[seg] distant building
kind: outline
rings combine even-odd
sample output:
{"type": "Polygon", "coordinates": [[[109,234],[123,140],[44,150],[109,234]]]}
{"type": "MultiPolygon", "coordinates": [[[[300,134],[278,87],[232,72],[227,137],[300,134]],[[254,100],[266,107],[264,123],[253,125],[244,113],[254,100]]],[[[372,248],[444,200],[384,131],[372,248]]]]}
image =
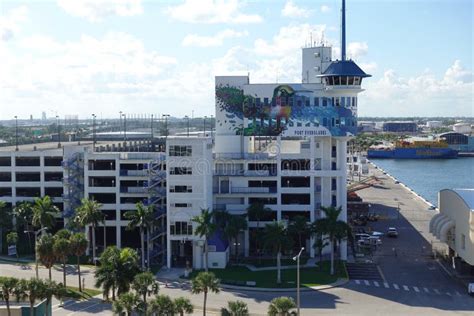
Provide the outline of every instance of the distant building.
{"type": "Polygon", "coordinates": [[[361,133],[365,133],[363,132],[370,133],[375,132],[380,130],[376,127],[376,122],[366,121],[359,121],[358,124],[358,132],[361,133]]]}
{"type": "Polygon", "coordinates": [[[430,223],[430,232],[449,246],[449,256],[453,258],[457,270],[467,273],[474,274],[474,189],[446,189],[440,191],[438,195],[439,205],[439,213],[433,217],[430,223]]]}
{"type": "Polygon", "coordinates": [[[474,136],[467,135],[455,132],[449,132],[441,134],[438,137],[445,140],[448,144],[450,148],[452,148],[461,152],[474,152],[474,136]]]}
{"type": "Polygon", "coordinates": [[[47,120],[46,112],[43,111],[42,114],[41,118],[43,121],[47,120]]]}
{"type": "Polygon", "coordinates": [[[459,133],[463,134],[467,134],[471,133],[472,129],[471,124],[469,123],[460,122],[453,125],[453,131],[459,133]]]}
{"type": "Polygon", "coordinates": [[[408,121],[391,121],[387,122],[384,122],[382,128],[384,132],[403,133],[416,133],[418,130],[417,124],[416,122],[408,121]]]}
{"type": "Polygon", "coordinates": [[[426,126],[427,127],[431,129],[438,128],[442,127],[443,125],[444,124],[440,121],[427,121],[426,126]]]}

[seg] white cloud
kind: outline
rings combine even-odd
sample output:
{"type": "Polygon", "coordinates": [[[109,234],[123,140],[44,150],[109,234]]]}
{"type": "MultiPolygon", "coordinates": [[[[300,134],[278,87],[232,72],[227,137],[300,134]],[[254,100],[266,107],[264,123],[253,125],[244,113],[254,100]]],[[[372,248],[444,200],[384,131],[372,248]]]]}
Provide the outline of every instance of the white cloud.
{"type": "Polygon", "coordinates": [[[176,20],[189,23],[206,23],[210,24],[217,23],[233,23],[237,24],[252,23],[259,23],[263,21],[262,17],[257,14],[246,14],[241,12],[243,5],[241,1],[235,0],[185,0],[184,3],[177,5],[168,7],[165,11],[170,17],[176,20]]]}
{"type": "Polygon", "coordinates": [[[472,108],[474,85],[472,72],[463,68],[460,61],[456,60],[451,67],[449,67],[442,78],[437,78],[431,71],[427,70],[419,75],[405,78],[400,76],[392,69],[386,70],[381,78],[375,81],[372,79],[366,79],[365,87],[366,91],[361,94],[359,105],[360,115],[374,115],[375,112],[379,116],[473,116],[473,108],[472,108]]]}
{"type": "Polygon", "coordinates": [[[365,42],[350,42],[348,45],[347,49],[348,57],[352,59],[357,59],[368,54],[368,44],[365,42]]]}
{"type": "Polygon", "coordinates": [[[108,16],[116,15],[119,16],[132,16],[142,14],[143,10],[141,0],[57,0],[58,5],[68,13],[72,15],[85,18],[92,22],[97,22],[108,16]]]}
{"type": "Polygon", "coordinates": [[[292,1],[290,0],[286,2],[284,7],[281,12],[281,15],[285,17],[294,18],[302,18],[309,17],[311,13],[312,12],[308,9],[299,7],[292,1]]]}
{"type": "Polygon", "coordinates": [[[20,31],[22,23],[28,20],[28,8],[25,6],[20,6],[15,8],[14,8],[0,16],[0,41],[7,41],[11,39],[20,31]]]}
{"type": "Polygon", "coordinates": [[[210,47],[214,47],[223,45],[224,40],[234,38],[238,38],[243,37],[248,35],[248,31],[240,32],[231,29],[227,29],[217,33],[213,36],[202,36],[195,34],[190,34],[185,37],[182,42],[183,47],[184,46],[210,47]]]}
{"type": "Polygon", "coordinates": [[[327,5],[321,5],[320,9],[322,13],[327,13],[331,11],[331,8],[327,5]]]}

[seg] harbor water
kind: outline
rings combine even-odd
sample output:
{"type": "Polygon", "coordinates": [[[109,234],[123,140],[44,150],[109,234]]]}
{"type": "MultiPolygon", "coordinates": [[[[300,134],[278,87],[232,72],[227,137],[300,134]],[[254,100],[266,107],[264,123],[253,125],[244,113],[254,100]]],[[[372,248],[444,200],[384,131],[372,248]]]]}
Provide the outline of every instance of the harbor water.
{"type": "Polygon", "coordinates": [[[370,159],[374,164],[383,169],[392,176],[409,187],[434,205],[438,205],[437,196],[438,192],[443,189],[464,188],[474,188],[474,158],[469,157],[454,159],[435,159],[417,160],[403,159],[399,160],[393,159],[370,159]]]}

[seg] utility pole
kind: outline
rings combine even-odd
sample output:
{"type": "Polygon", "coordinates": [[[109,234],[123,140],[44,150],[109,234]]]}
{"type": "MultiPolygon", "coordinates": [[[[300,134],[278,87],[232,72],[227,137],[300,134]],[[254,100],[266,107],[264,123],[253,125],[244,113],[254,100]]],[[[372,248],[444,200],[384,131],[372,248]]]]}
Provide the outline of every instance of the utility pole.
{"type": "Polygon", "coordinates": [[[203,125],[204,137],[206,137],[206,122],[207,116],[204,116],[203,121],[203,125]]]}
{"type": "Polygon", "coordinates": [[[187,137],[189,137],[189,128],[190,126],[189,125],[190,121],[189,123],[189,118],[186,114],[185,118],[187,119],[187,137]]]}
{"type": "Polygon", "coordinates": [[[57,126],[58,142],[58,148],[61,148],[61,144],[60,131],[60,122],[59,117],[60,116],[56,115],[57,122],[57,126]]]}
{"type": "Polygon", "coordinates": [[[297,261],[297,316],[300,316],[300,257],[304,248],[303,246],[297,256],[293,257],[293,261],[297,261]]]}
{"type": "Polygon", "coordinates": [[[125,144],[127,140],[126,131],[126,114],[122,114],[122,115],[124,119],[124,137],[123,139],[125,144]]]}
{"type": "Polygon", "coordinates": [[[15,151],[19,151],[18,138],[18,117],[16,116],[14,116],[15,120],[15,141],[16,147],[15,151]]]}
{"type": "Polygon", "coordinates": [[[121,123],[122,119],[122,111],[119,111],[119,123],[118,130],[120,133],[122,126],[122,121],[121,123]]]}
{"type": "Polygon", "coordinates": [[[93,122],[93,151],[95,151],[96,141],[96,115],[94,114],[92,114],[93,122]]]}
{"type": "Polygon", "coordinates": [[[168,117],[170,117],[170,115],[168,114],[162,114],[163,119],[164,117],[165,129],[165,139],[167,139],[169,133],[168,132],[168,117]]]}

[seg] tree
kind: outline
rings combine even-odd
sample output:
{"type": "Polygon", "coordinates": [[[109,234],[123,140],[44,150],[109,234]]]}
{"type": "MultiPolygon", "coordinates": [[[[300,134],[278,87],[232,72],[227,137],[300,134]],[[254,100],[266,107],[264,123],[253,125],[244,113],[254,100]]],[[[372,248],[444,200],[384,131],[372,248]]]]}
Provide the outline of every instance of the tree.
{"type": "Polygon", "coordinates": [[[159,288],[159,284],[155,278],[152,272],[143,272],[136,275],[133,280],[132,287],[142,298],[144,306],[144,310],[147,310],[147,296],[153,294],[157,295],[159,288]]]}
{"type": "Polygon", "coordinates": [[[330,274],[333,275],[334,273],[334,248],[338,241],[347,238],[350,234],[350,226],[345,222],[338,219],[339,216],[342,211],[341,207],[336,208],[332,206],[328,207],[321,207],[325,215],[326,216],[315,221],[314,226],[318,227],[320,233],[326,235],[330,245],[331,251],[331,263],[330,274]]]}
{"type": "Polygon", "coordinates": [[[87,225],[91,225],[92,235],[92,248],[93,258],[94,264],[96,259],[96,245],[95,230],[99,223],[104,223],[105,219],[104,215],[101,210],[102,205],[96,201],[85,198],[81,200],[81,204],[76,211],[76,215],[74,219],[78,226],[82,227],[86,227],[87,225]]]}
{"type": "Polygon", "coordinates": [[[63,273],[63,283],[65,287],[66,285],[66,265],[68,257],[71,253],[71,248],[69,239],[70,236],[67,236],[68,238],[64,238],[66,234],[58,234],[60,235],[55,235],[53,246],[53,251],[56,258],[62,263],[63,273]]]}
{"type": "Polygon", "coordinates": [[[217,227],[213,222],[211,212],[207,209],[201,209],[201,214],[192,218],[193,222],[197,223],[195,230],[195,235],[205,239],[204,245],[205,261],[205,271],[208,272],[208,241],[216,231],[217,227]]]}
{"type": "Polygon", "coordinates": [[[42,198],[36,198],[34,203],[32,207],[33,212],[32,221],[33,226],[41,229],[46,228],[50,229],[55,226],[56,221],[56,217],[59,216],[60,212],[58,208],[54,204],[49,196],[45,196],[42,198]]]}
{"type": "Polygon", "coordinates": [[[228,303],[228,307],[226,308],[222,308],[221,311],[221,316],[249,316],[249,312],[247,304],[242,301],[239,300],[235,301],[229,301],[228,303]]]}
{"type": "Polygon", "coordinates": [[[111,289],[112,291],[112,297],[115,301],[115,291],[120,297],[120,295],[129,291],[130,285],[137,274],[140,271],[138,263],[138,256],[135,250],[128,248],[124,248],[120,250],[115,246],[110,246],[100,255],[100,266],[95,270],[96,283],[96,287],[102,287],[104,295],[107,297],[111,289]]]}
{"type": "Polygon", "coordinates": [[[139,305],[140,300],[138,295],[133,293],[124,293],[119,296],[117,301],[114,301],[112,306],[113,308],[114,313],[119,314],[117,315],[122,315],[124,314],[129,316],[132,315],[133,310],[137,309],[138,303],[139,305]]]}
{"type": "Polygon", "coordinates": [[[6,203],[2,200],[0,200],[0,245],[1,247],[4,236],[5,232],[6,232],[12,229],[13,225],[12,221],[13,217],[13,215],[11,209],[7,207],[6,203]]]}
{"type": "Polygon", "coordinates": [[[36,300],[39,299],[45,298],[46,294],[46,286],[44,282],[42,280],[34,278],[29,279],[31,280],[21,280],[21,285],[26,294],[27,295],[30,306],[30,316],[34,316],[34,305],[36,300]]]}
{"type": "Polygon", "coordinates": [[[12,295],[14,290],[17,286],[18,282],[18,279],[10,277],[0,277],[0,298],[5,301],[8,316],[11,316],[10,305],[10,298],[12,295]]]}
{"type": "Polygon", "coordinates": [[[28,245],[30,253],[32,252],[32,244],[30,232],[32,223],[33,213],[32,202],[25,201],[16,205],[13,211],[16,220],[17,230],[20,231],[25,231],[28,237],[28,245]],[[25,229],[21,230],[21,228],[22,227],[25,229]]]}
{"type": "MultiPolygon", "coordinates": [[[[7,243],[9,246],[12,245],[17,246],[18,240],[18,233],[16,232],[9,232],[6,236],[7,243]]],[[[16,255],[18,259],[19,253],[18,255],[18,250],[17,248],[16,255]]]]}
{"type": "Polygon", "coordinates": [[[77,264],[79,291],[82,292],[81,274],[80,267],[80,258],[85,252],[87,248],[88,243],[86,238],[84,234],[82,233],[76,233],[71,235],[69,239],[70,243],[70,248],[71,254],[75,255],[77,258],[77,264]]]}
{"type": "Polygon", "coordinates": [[[258,235],[260,231],[259,229],[260,221],[264,219],[272,212],[273,212],[270,208],[266,207],[265,207],[264,203],[259,202],[255,203],[251,203],[247,209],[248,217],[249,215],[249,220],[255,220],[257,223],[256,229],[255,248],[258,255],[258,243],[259,237],[258,235]]]}
{"type": "Polygon", "coordinates": [[[144,246],[145,238],[145,230],[149,233],[149,228],[152,224],[154,220],[154,209],[153,205],[145,206],[142,202],[136,203],[136,210],[129,211],[125,212],[124,217],[130,221],[127,228],[130,230],[132,230],[138,227],[140,232],[141,246],[141,262],[142,270],[145,270],[145,244],[144,246]]]}
{"type": "Polygon", "coordinates": [[[43,234],[38,240],[36,244],[36,251],[40,261],[49,271],[49,280],[51,280],[51,269],[55,262],[56,258],[53,247],[54,247],[54,240],[51,234],[43,234]]]}
{"type": "Polygon", "coordinates": [[[322,267],[322,253],[325,247],[327,247],[329,244],[327,240],[323,238],[322,234],[318,233],[315,233],[315,240],[313,246],[319,257],[319,269],[323,268],[322,267]]]}
{"type": "Polygon", "coordinates": [[[203,316],[206,316],[206,311],[207,297],[209,292],[219,293],[220,282],[212,272],[201,272],[192,280],[192,284],[191,291],[194,294],[198,294],[203,293],[204,295],[203,312],[203,316]]]}
{"type": "Polygon", "coordinates": [[[288,316],[293,315],[289,312],[293,309],[297,307],[293,299],[289,297],[277,297],[272,300],[269,306],[268,311],[268,315],[271,316],[288,316]]]}
{"type": "Polygon", "coordinates": [[[232,238],[235,242],[235,255],[234,253],[236,260],[238,257],[238,237],[240,233],[248,228],[248,224],[246,218],[242,217],[243,216],[233,215],[235,216],[230,216],[229,220],[227,224],[224,229],[224,234],[231,242],[232,238]]]}
{"type": "Polygon", "coordinates": [[[299,216],[295,216],[294,220],[291,223],[288,228],[288,230],[292,235],[296,235],[298,238],[298,242],[299,248],[300,250],[303,246],[302,241],[302,237],[308,233],[309,231],[309,226],[307,222],[307,220],[305,216],[297,215],[299,216]]]}
{"type": "Polygon", "coordinates": [[[150,301],[148,312],[151,314],[155,313],[154,314],[162,316],[172,316],[174,315],[175,307],[173,301],[169,296],[165,295],[157,295],[154,299],[150,301]]]}
{"type": "Polygon", "coordinates": [[[191,302],[188,298],[183,297],[179,297],[175,299],[174,300],[175,313],[177,313],[181,316],[184,316],[185,312],[187,314],[191,314],[194,312],[194,308],[191,302]]]}
{"type": "Polygon", "coordinates": [[[213,222],[215,223],[216,227],[216,229],[223,231],[227,225],[232,215],[226,210],[214,210],[212,213],[213,222]]]}
{"type": "Polygon", "coordinates": [[[281,253],[290,247],[291,241],[288,236],[287,230],[282,222],[274,222],[266,225],[264,234],[263,238],[265,247],[271,249],[274,254],[276,254],[277,264],[277,283],[280,284],[281,282],[281,253]]]}

